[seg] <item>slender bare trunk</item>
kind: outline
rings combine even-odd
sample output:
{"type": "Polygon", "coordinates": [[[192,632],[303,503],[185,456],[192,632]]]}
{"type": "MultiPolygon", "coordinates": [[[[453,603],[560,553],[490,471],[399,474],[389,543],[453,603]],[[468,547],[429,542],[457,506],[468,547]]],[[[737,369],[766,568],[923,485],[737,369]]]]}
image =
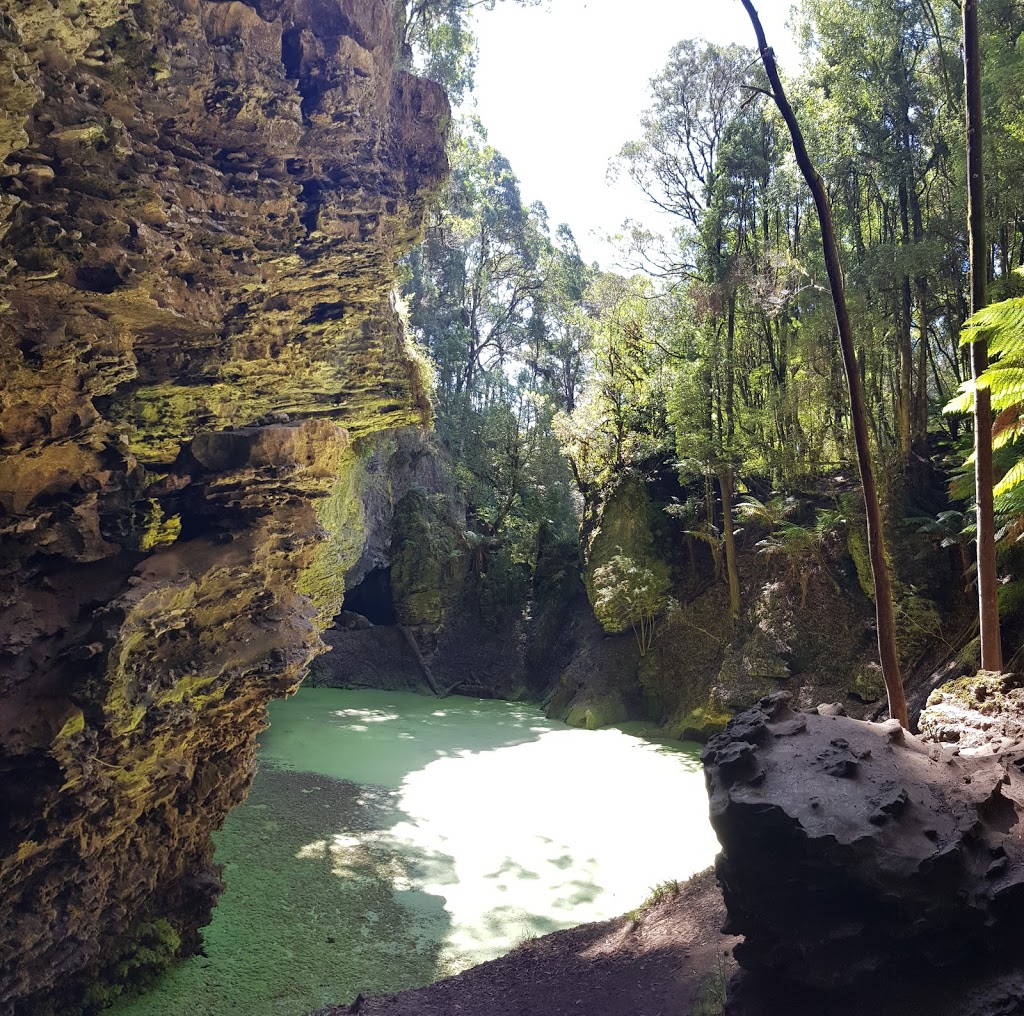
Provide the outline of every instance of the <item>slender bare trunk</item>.
{"type": "MultiPolygon", "coordinates": [[[[987,387],[977,386],[977,380],[988,365],[986,341],[983,337],[971,345],[971,375],[976,384],[974,418],[979,614],[981,638],[981,664],[983,669],[999,672],[1003,668],[997,598],[997,580],[995,553],[991,432],[992,428],[990,392],[987,387]]],[[[963,0],[963,12],[969,239],[972,315],[987,304],[987,256],[985,235],[980,60],[976,0],[963,0]]]]}
{"type": "Polygon", "coordinates": [[[772,50],[767,44],[759,18],[751,0],[741,0],[754,28],[762,61],[772,89],[774,99],[791,135],[796,161],[813,195],[821,229],[823,250],[832,294],[843,360],[849,392],[855,443],[866,508],[868,545],[875,593],[876,623],[881,667],[888,695],[890,715],[905,727],[909,725],[907,707],[897,656],[891,584],[885,552],[881,515],[872,466],[865,408],[845,290],[841,261],[830,205],[824,183],[811,161],[799,124],[785,94],[772,50]]]}
{"type": "Polygon", "coordinates": [[[732,513],[733,487],[732,465],[723,465],[717,470],[721,494],[723,518],[723,539],[730,598],[730,616],[735,619],[739,617],[741,610],[741,600],[732,513]]]}

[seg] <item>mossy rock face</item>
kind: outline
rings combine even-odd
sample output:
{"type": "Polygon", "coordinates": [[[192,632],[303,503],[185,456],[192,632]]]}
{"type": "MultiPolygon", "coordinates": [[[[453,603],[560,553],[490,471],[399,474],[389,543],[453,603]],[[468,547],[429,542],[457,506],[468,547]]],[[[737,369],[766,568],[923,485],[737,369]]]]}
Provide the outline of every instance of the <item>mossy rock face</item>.
{"type": "Polygon", "coordinates": [[[675,739],[705,742],[711,737],[725,729],[733,714],[714,701],[710,701],[693,709],[683,715],[675,716],[665,724],[662,731],[664,736],[675,739]]]}
{"type": "Polygon", "coordinates": [[[458,522],[452,515],[450,498],[445,494],[430,495],[421,490],[411,490],[396,506],[393,523],[391,582],[396,612],[400,623],[413,626],[438,626],[444,622],[449,612],[461,599],[467,580],[467,556],[458,522]]]}
{"type": "Polygon", "coordinates": [[[618,696],[605,696],[597,699],[575,702],[569,710],[564,722],[569,726],[592,730],[618,723],[624,722],[629,718],[628,711],[618,696]]]}
{"type": "Polygon", "coordinates": [[[962,677],[944,684],[930,694],[927,703],[928,707],[944,704],[954,705],[966,710],[975,711],[984,715],[995,716],[1017,707],[1024,696],[1024,676],[1017,674],[1005,674],[982,670],[973,675],[962,677]]]}
{"type": "Polygon", "coordinates": [[[6,177],[0,195],[0,536],[4,557],[0,586],[0,705],[5,733],[0,770],[0,810],[9,824],[0,860],[0,1011],[74,1013],[87,987],[94,1005],[176,953],[194,953],[221,887],[209,835],[246,795],[266,702],[295,690],[319,644],[319,631],[339,606],[342,580],[363,536],[354,465],[344,457],[352,439],[401,424],[423,424],[430,414],[423,366],[407,340],[391,298],[399,260],[418,239],[424,212],[447,172],[444,135],[450,113],[442,88],[399,70],[400,40],[381,0],[346,0],[343,16],[324,19],[304,0],[251,4],[55,0],[7,5],[0,22],[0,159],[6,177]]]}
{"type": "Polygon", "coordinates": [[[866,532],[862,521],[855,521],[848,526],[846,546],[848,553],[854,564],[858,583],[861,590],[870,600],[874,600],[874,585],[866,532]]]}
{"type": "Polygon", "coordinates": [[[1024,739],[1024,674],[979,671],[974,674],[949,681],[931,693],[919,721],[920,733],[932,740],[956,744],[963,748],[983,748],[987,752],[1008,748],[1024,739]]]}
{"type": "MultiPolygon", "coordinates": [[[[668,590],[670,586],[670,567],[659,550],[659,540],[663,543],[666,538],[664,528],[647,494],[643,478],[638,474],[630,474],[625,477],[610,495],[602,510],[598,527],[594,531],[587,548],[584,581],[591,604],[596,603],[597,593],[594,574],[618,555],[628,559],[638,570],[650,572],[656,589],[668,590]]],[[[610,634],[628,630],[628,624],[616,624],[606,618],[604,622],[606,631],[610,634]]]]}
{"type": "Polygon", "coordinates": [[[861,701],[870,704],[885,700],[887,693],[881,669],[877,664],[868,664],[859,670],[849,691],[861,701]]]}
{"type": "Polygon", "coordinates": [[[83,1002],[86,1009],[100,1010],[108,1007],[122,995],[133,995],[151,988],[178,957],[181,944],[180,936],[165,919],[158,920],[141,925],[131,934],[123,954],[102,973],[101,978],[87,989],[83,1002]]]}

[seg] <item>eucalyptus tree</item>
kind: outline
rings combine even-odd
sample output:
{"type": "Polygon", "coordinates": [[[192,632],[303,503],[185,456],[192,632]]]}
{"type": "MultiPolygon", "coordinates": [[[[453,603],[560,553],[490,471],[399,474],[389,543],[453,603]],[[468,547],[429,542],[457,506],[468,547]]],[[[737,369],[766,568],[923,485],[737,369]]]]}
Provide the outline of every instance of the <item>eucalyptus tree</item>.
{"type": "Polygon", "coordinates": [[[438,206],[432,211],[421,247],[409,258],[404,292],[412,331],[431,356],[435,371],[436,429],[451,451],[480,555],[501,548],[514,560],[529,561],[540,525],[562,534],[575,527],[570,475],[553,435],[553,416],[581,385],[585,345],[570,324],[575,305],[588,276],[570,232],[561,226],[552,242],[543,205],[524,205],[515,173],[505,158],[489,144],[481,124],[469,120],[451,139],[452,173],[438,206]]]}
{"type": "Polygon", "coordinates": [[[529,343],[535,308],[544,284],[540,268],[549,246],[538,208],[528,208],[522,203],[518,182],[507,160],[488,143],[479,122],[472,122],[453,142],[452,172],[441,201],[426,228],[424,243],[412,259],[407,295],[412,326],[433,359],[437,371],[438,423],[443,434],[460,454],[465,448],[471,410],[487,375],[521,359],[529,343]]]}
{"type": "MultiPolygon", "coordinates": [[[[998,609],[993,498],[992,427],[990,385],[978,383],[989,365],[985,332],[979,329],[971,335],[971,373],[974,384],[974,436],[979,612],[982,668],[997,672],[1003,669],[998,609]]],[[[963,0],[963,19],[969,250],[972,316],[982,310],[987,302],[987,277],[988,273],[985,225],[982,131],[981,65],[976,0],[963,0]]]]}
{"type": "Polygon", "coordinates": [[[929,242],[930,190],[955,141],[952,115],[955,47],[947,43],[953,32],[943,7],[912,0],[807,0],[804,10],[810,29],[811,79],[822,94],[826,114],[845,136],[833,152],[822,152],[824,171],[837,183],[836,217],[851,230],[855,271],[886,296],[883,305],[895,343],[895,439],[900,458],[906,462],[913,442],[925,440],[928,418],[928,341],[932,328],[935,281],[939,260],[937,246],[929,242]]]}
{"type": "Polygon", "coordinates": [[[596,265],[587,266],[581,257],[578,245],[569,227],[563,224],[556,228],[554,239],[542,263],[544,285],[536,305],[537,314],[528,361],[537,376],[543,379],[558,409],[569,414],[576,408],[585,380],[592,329],[586,299],[589,288],[599,273],[596,265]]]}
{"type": "MultiPolygon", "coordinates": [[[[477,56],[477,45],[472,22],[474,11],[494,9],[497,0],[402,0],[394,5],[404,61],[419,73],[443,85],[454,105],[460,103],[473,88],[477,56]]],[[[542,0],[501,0],[525,6],[537,6],[542,0]]]]}
{"type": "MultiPolygon", "coordinates": [[[[707,448],[706,467],[715,473],[719,483],[729,576],[736,577],[731,508],[734,485],[736,421],[735,404],[735,352],[738,296],[737,273],[749,225],[739,204],[740,216],[728,216],[729,189],[722,186],[722,149],[735,131],[756,78],[752,72],[755,53],[735,45],[723,47],[696,40],[683,40],[673,47],[666,67],[651,83],[653,103],[642,119],[643,137],[622,147],[617,161],[654,204],[678,219],[676,235],[682,254],[675,272],[678,282],[700,297],[707,313],[702,315],[716,364],[721,363],[721,383],[713,385],[715,422],[707,448]]],[[[740,613],[738,581],[730,583],[732,615],[740,613]]]]}

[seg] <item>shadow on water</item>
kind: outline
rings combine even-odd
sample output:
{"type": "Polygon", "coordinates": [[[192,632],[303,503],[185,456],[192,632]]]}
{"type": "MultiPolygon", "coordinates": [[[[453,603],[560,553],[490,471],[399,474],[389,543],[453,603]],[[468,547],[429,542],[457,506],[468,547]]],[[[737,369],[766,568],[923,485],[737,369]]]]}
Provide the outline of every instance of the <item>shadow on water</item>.
{"type": "Polygon", "coordinates": [[[452,858],[405,844],[399,854],[382,834],[404,819],[389,791],[307,772],[283,770],[263,763],[247,802],[230,816],[218,839],[217,860],[222,863],[228,888],[216,910],[213,924],[204,931],[204,955],[189,959],[164,977],[152,992],[112,1009],[117,1016],[225,1016],[242,1012],[258,1016],[293,1016],[363,993],[386,993],[435,980],[449,920],[442,899],[414,886],[411,871],[428,872],[439,882],[451,876],[452,858]]]}
{"type": "Polygon", "coordinates": [[[215,838],[228,887],[204,936],[206,955],[192,958],[168,974],[151,993],[112,1009],[112,1016],[219,1016],[241,1012],[256,1016],[296,1016],[324,1005],[418,986],[504,952],[527,937],[614,915],[638,904],[651,886],[667,877],[683,877],[711,862],[715,843],[699,825],[693,862],[677,857],[687,827],[665,826],[652,811],[677,812],[679,806],[665,802],[666,776],[704,794],[694,755],[611,732],[571,731],[525,705],[455,698],[439,700],[408,694],[311,688],[270,707],[271,728],[261,737],[260,767],[249,797],[215,838]],[[666,856],[652,861],[643,850],[656,840],[651,827],[670,839],[666,856]],[[608,860],[609,829],[619,830],[622,856],[608,860]],[[623,763],[622,749],[641,764],[640,776],[623,763]],[[646,798],[636,782],[647,779],[646,798]]]}

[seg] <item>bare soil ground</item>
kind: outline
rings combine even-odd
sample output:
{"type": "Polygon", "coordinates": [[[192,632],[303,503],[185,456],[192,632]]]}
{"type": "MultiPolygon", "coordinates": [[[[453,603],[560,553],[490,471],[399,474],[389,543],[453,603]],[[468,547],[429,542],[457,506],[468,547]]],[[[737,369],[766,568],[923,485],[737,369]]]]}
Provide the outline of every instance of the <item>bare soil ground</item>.
{"type": "Polygon", "coordinates": [[[720,934],[726,911],[713,872],[709,869],[648,905],[638,915],[582,926],[526,941],[509,954],[423,988],[320,1010],[317,1016],[340,1016],[350,1011],[366,1016],[680,1016],[717,1016],[722,1012],[726,982],[733,968],[731,952],[736,939],[720,934]]]}

